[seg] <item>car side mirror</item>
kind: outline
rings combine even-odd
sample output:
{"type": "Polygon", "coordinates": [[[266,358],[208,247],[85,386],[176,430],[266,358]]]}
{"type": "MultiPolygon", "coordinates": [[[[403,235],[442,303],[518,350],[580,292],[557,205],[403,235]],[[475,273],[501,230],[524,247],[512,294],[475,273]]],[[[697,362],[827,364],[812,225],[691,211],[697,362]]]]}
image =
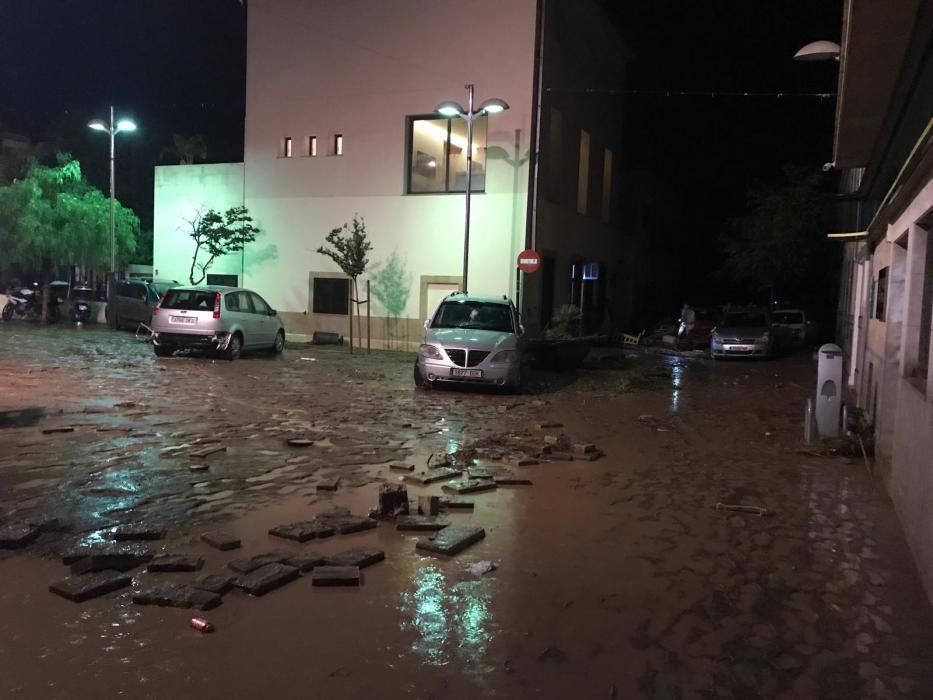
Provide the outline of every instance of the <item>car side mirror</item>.
{"type": "Polygon", "coordinates": [[[426,319],[428,320],[425,320],[423,325],[425,330],[428,330],[430,325],[430,319],[426,319]]]}
{"type": "Polygon", "coordinates": [[[270,309],[268,313],[269,316],[275,316],[277,315],[277,311],[274,309],[270,309]]]}

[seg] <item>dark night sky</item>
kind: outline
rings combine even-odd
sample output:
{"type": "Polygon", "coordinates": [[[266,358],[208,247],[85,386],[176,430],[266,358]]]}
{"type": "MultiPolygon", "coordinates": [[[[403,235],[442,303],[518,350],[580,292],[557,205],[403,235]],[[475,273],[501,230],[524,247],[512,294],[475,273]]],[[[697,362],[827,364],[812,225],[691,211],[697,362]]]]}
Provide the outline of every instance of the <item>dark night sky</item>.
{"type": "MultiPolygon", "coordinates": [[[[245,8],[236,0],[0,0],[0,121],[38,140],[56,135],[79,160],[94,183],[106,188],[106,137],[90,132],[85,125],[90,118],[104,115],[111,100],[139,122],[140,132],[119,139],[119,195],[138,211],[145,226],[151,225],[152,168],[174,132],[204,135],[212,162],[242,158],[245,46],[245,8]]],[[[794,97],[669,96],[630,94],[624,128],[631,144],[628,166],[649,171],[666,188],[684,231],[682,251],[695,268],[687,287],[702,288],[706,271],[716,267],[718,251],[709,243],[721,231],[728,216],[741,212],[746,187],[755,180],[778,180],[784,162],[819,164],[831,160],[834,100],[794,97]]],[[[626,90],[730,92],[835,92],[836,64],[797,63],[790,59],[799,46],[818,38],[839,39],[842,0],[601,0],[631,47],[635,60],[626,90]]]]}

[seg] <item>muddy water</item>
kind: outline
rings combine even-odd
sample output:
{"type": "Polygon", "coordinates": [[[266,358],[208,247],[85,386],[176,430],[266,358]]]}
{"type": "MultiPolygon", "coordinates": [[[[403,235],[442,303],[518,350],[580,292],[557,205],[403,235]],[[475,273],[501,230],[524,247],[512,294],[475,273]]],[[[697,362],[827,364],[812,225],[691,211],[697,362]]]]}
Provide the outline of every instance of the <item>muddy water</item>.
{"type": "MultiPolygon", "coordinates": [[[[656,357],[632,360],[630,369],[586,371],[570,377],[532,376],[534,394],[514,397],[455,392],[414,393],[410,387],[410,357],[388,354],[352,358],[314,348],[289,349],[283,358],[253,357],[231,364],[199,359],[154,360],[146,347],[121,334],[0,326],[0,405],[45,405],[51,412],[40,426],[0,432],[0,519],[62,517],[69,531],[45,534],[24,552],[0,554],[0,697],[49,698],[444,697],[792,698],[929,697],[933,688],[933,621],[888,500],[859,463],[797,454],[804,397],[815,380],[809,356],[772,363],[713,363],[656,357]],[[274,549],[331,553],[352,547],[382,547],[387,561],[366,569],[360,589],[313,589],[305,578],[261,598],[229,593],[220,608],[207,613],[218,632],[204,636],[189,629],[187,611],[134,606],[125,592],[77,605],[47,593],[47,586],[67,573],[54,554],[75,541],[96,541],[108,526],[141,521],[167,526],[169,550],[202,554],[206,572],[219,571],[232,559],[274,549]],[[340,505],[362,514],[375,504],[379,482],[398,480],[383,465],[402,456],[423,465],[429,454],[481,443],[503,444],[539,420],[559,420],[576,440],[596,443],[608,456],[596,462],[550,463],[514,469],[535,483],[475,495],[476,511],[450,513],[452,522],[483,525],[487,538],[453,559],[423,557],[414,550],[415,538],[384,523],[377,530],[298,545],[272,539],[267,529],[340,505]],[[243,550],[222,554],[199,543],[199,533],[220,526],[243,539],[243,550]],[[715,510],[717,502],[759,504],[773,514],[763,518],[715,510]],[[288,448],[283,438],[301,434],[319,439],[313,449],[288,448]],[[218,439],[228,450],[198,460],[189,454],[218,439]],[[485,559],[500,564],[490,575],[472,574],[467,567],[485,559]],[[315,489],[334,475],[342,482],[333,495],[315,489]],[[75,426],[75,432],[42,436],[40,427],[75,426]],[[187,470],[197,460],[210,463],[206,473],[187,470]]],[[[410,495],[441,493],[436,486],[408,488],[410,495]]],[[[187,581],[191,574],[160,574],[163,580],[187,581]]],[[[137,573],[136,587],[158,575],[137,573]]]]}

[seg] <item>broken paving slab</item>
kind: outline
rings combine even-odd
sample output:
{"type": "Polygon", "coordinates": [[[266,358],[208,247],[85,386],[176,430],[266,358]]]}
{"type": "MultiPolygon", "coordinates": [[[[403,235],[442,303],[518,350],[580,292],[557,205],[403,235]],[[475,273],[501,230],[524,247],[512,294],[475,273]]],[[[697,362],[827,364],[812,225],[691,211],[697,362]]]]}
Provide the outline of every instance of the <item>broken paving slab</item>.
{"type": "Polygon", "coordinates": [[[269,563],[241,577],[235,585],[250,594],[256,596],[261,596],[283,586],[292,581],[296,580],[300,575],[299,568],[281,563],[269,563]]]}
{"type": "Polygon", "coordinates": [[[164,553],[155,556],[147,566],[147,571],[154,572],[188,572],[199,571],[203,566],[204,562],[203,558],[194,555],[175,553],[164,553]]]}
{"type": "Polygon", "coordinates": [[[223,602],[220,594],[196,587],[168,582],[163,582],[134,592],[132,596],[133,602],[139,605],[151,605],[189,609],[209,610],[218,606],[223,602]]]}
{"type": "Polygon", "coordinates": [[[273,563],[283,563],[294,555],[289,552],[270,552],[253,556],[249,558],[237,560],[228,563],[229,568],[241,574],[247,574],[266,565],[273,563]]]}
{"type": "Polygon", "coordinates": [[[211,592],[219,595],[223,595],[231,589],[237,580],[237,576],[230,574],[206,574],[195,578],[190,585],[195,588],[211,592]]]}
{"type": "Polygon", "coordinates": [[[123,573],[114,571],[103,571],[99,572],[71,576],[49,585],[49,591],[75,602],[83,602],[131,585],[131,577],[123,573]]]}
{"type": "Polygon", "coordinates": [[[219,452],[224,452],[227,450],[226,446],[219,444],[212,444],[190,453],[190,456],[198,458],[204,458],[219,452]]]}
{"type": "Polygon", "coordinates": [[[208,532],[201,535],[201,540],[207,544],[221,551],[228,551],[240,548],[241,544],[240,539],[233,536],[228,533],[222,531],[208,532]]]}
{"type": "Polygon", "coordinates": [[[377,528],[378,524],[376,521],[366,517],[352,517],[334,522],[338,534],[349,534],[366,531],[377,528]]]}
{"type": "Polygon", "coordinates": [[[449,526],[449,521],[432,516],[410,516],[402,516],[397,519],[397,529],[401,531],[437,531],[449,526]]]}
{"type": "Polygon", "coordinates": [[[444,467],[439,468],[417,474],[411,474],[404,477],[407,481],[422,485],[428,485],[437,482],[449,480],[458,477],[462,475],[462,470],[444,467]]]}
{"type": "Polygon", "coordinates": [[[328,536],[334,532],[334,528],[325,525],[317,521],[304,521],[300,522],[282,525],[271,528],[267,533],[273,536],[298,542],[303,543],[321,536],[328,536]],[[326,533],[322,535],[319,533],[326,533]]]}
{"type": "Polygon", "coordinates": [[[444,490],[460,494],[465,494],[476,493],[496,489],[497,486],[495,481],[490,479],[468,479],[447,484],[442,487],[444,490]]]}
{"type": "Polygon", "coordinates": [[[316,485],[316,491],[322,491],[333,492],[337,491],[340,483],[340,477],[320,477],[321,479],[316,485]]]}
{"type": "Polygon", "coordinates": [[[17,525],[9,525],[0,527],[0,549],[17,549],[25,546],[32,542],[39,536],[41,529],[38,525],[26,524],[19,524],[17,525]]]}
{"type": "Polygon", "coordinates": [[[360,568],[364,568],[384,560],[385,556],[384,550],[374,550],[352,549],[327,557],[327,565],[334,566],[355,566],[360,568]]]}
{"type": "Polygon", "coordinates": [[[416,550],[432,554],[454,555],[481,540],[485,537],[485,531],[482,527],[468,526],[450,526],[434,534],[430,538],[417,541],[416,550]]]}
{"type": "Polygon", "coordinates": [[[283,562],[290,566],[297,568],[301,573],[305,573],[314,569],[326,563],[326,556],[317,552],[310,552],[294,556],[283,562]]]}
{"type": "Polygon", "coordinates": [[[71,565],[72,574],[82,574],[97,571],[111,570],[122,571],[128,571],[152,560],[154,555],[150,550],[133,544],[125,544],[106,547],[80,547],[66,552],[63,556],[63,563],[71,565]]]}
{"type": "Polygon", "coordinates": [[[359,586],[361,581],[361,575],[359,566],[341,566],[326,565],[315,567],[311,575],[312,586],[359,586]]]}
{"type": "Polygon", "coordinates": [[[392,462],[388,465],[390,470],[396,471],[400,471],[413,472],[416,466],[412,463],[404,462],[396,461],[398,462],[392,462]]]}
{"type": "Polygon", "coordinates": [[[111,539],[118,541],[150,541],[164,539],[166,532],[164,529],[140,524],[131,524],[116,527],[111,532],[111,539]]]}

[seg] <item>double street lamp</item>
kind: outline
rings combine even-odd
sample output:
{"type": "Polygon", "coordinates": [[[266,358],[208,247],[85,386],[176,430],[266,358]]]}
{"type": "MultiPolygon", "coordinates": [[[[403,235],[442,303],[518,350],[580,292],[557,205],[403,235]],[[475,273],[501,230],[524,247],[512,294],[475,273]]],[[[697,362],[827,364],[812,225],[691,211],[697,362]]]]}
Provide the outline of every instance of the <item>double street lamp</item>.
{"type": "Polygon", "coordinates": [[[115,137],[118,133],[135,131],[137,127],[133,120],[122,118],[115,122],[114,115],[114,108],[111,104],[109,124],[103,120],[97,118],[87,125],[93,130],[107,132],[110,137],[110,225],[111,252],[110,279],[108,281],[108,297],[109,299],[110,283],[116,271],[115,246],[115,170],[114,166],[115,156],[115,137]]]}
{"type": "Polygon", "coordinates": [[[503,100],[498,98],[491,98],[484,101],[478,109],[474,110],[474,84],[467,84],[468,98],[466,110],[459,103],[449,100],[441,103],[434,109],[437,113],[448,118],[462,117],[467,123],[466,174],[466,195],[464,243],[462,285],[462,291],[467,293],[468,262],[469,258],[470,214],[470,202],[472,179],[473,121],[482,115],[498,113],[509,109],[509,105],[503,100]]]}

